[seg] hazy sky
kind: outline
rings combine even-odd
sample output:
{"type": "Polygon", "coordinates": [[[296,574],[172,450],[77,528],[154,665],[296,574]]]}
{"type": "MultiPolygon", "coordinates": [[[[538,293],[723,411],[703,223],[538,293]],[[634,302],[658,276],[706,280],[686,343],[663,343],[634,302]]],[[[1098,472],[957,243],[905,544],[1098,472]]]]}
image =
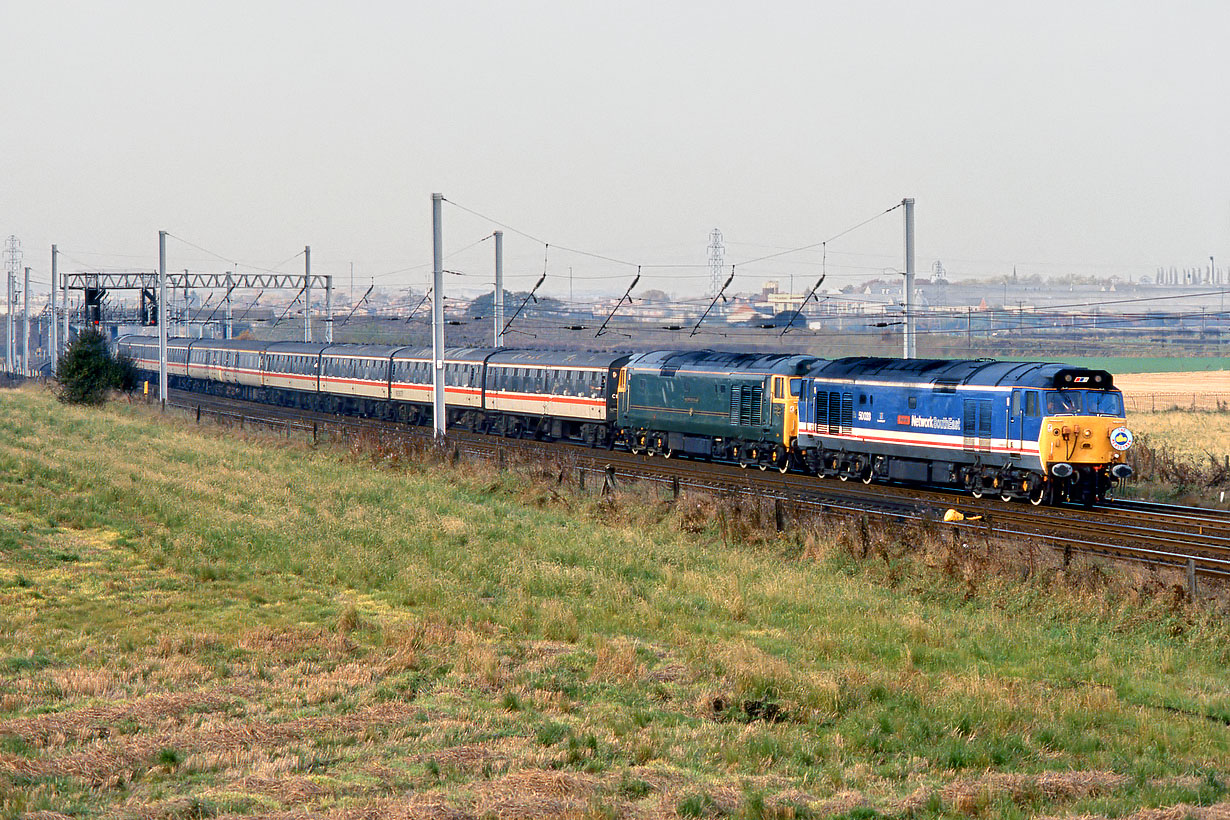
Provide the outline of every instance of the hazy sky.
{"type": "MultiPolygon", "coordinates": [[[[18,234],[37,279],[46,279],[52,241],[67,254],[61,269],[156,267],[159,228],[242,265],[274,267],[311,244],[314,271],[381,285],[423,285],[431,267],[430,195],[433,191],[546,242],[642,264],[699,266],[646,269],[642,282],[688,296],[707,288],[706,246],[711,228],[724,230],[728,264],[824,240],[910,196],[916,198],[918,265],[924,272],[938,258],[953,276],[1077,271],[1150,275],[1158,265],[1230,264],[1230,2],[1203,2],[749,2],[331,3],[309,2],[5,2],[0,67],[4,122],[0,169],[0,234],[18,234]]],[[[900,209],[830,244],[826,261],[831,284],[902,267],[900,209]]],[[[578,293],[624,289],[636,268],[550,248],[546,292],[567,295],[570,265],[578,293]]],[[[818,275],[822,256],[815,251],[740,267],[738,284],[748,289],[765,278],[818,275]]],[[[526,288],[544,269],[544,245],[506,230],[509,286],[526,288]]],[[[495,226],[446,204],[445,247],[450,254],[488,235],[495,226]]],[[[490,241],[448,259],[471,289],[490,281],[490,241]]],[[[227,263],[173,238],[168,249],[172,269],[226,270],[227,263]]]]}

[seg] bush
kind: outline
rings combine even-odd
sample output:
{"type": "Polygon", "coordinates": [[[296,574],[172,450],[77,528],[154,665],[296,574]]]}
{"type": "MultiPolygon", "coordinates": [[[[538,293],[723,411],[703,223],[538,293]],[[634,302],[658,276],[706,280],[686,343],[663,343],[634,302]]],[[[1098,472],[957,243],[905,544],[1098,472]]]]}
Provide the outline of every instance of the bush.
{"type": "Polygon", "coordinates": [[[97,405],[106,401],[109,391],[114,390],[130,391],[136,386],[137,374],[133,362],[126,356],[112,357],[103,333],[89,328],[84,331],[69,345],[64,354],[58,361],[56,373],[59,384],[58,398],[65,403],[97,405]]]}

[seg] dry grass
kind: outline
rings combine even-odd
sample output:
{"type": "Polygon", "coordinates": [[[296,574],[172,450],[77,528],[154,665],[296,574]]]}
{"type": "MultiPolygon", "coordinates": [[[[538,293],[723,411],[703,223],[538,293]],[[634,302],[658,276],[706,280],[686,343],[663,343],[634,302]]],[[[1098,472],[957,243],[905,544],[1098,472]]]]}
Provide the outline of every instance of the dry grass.
{"type": "Polygon", "coordinates": [[[57,422],[25,393],[26,409],[0,421],[0,819],[38,816],[367,818],[372,817],[810,817],[876,811],[889,816],[1116,813],[1219,803],[1227,761],[1224,621],[1174,594],[1169,578],[1116,572],[974,533],[963,539],[937,526],[883,528],[835,516],[802,521],[779,535],[770,505],[705,496],[664,497],[658,488],[624,483],[613,501],[559,483],[560,466],[469,464],[463,477],[448,469],[449,455],[370,443],[320,451],[247,432],[243,450],[211,428],[185,432],[154,423],[158,416],[123,409],[98,416],[56,407],[57,422]],[[152,435],[151,456],[131,467],[123,456],[152,435]]]}

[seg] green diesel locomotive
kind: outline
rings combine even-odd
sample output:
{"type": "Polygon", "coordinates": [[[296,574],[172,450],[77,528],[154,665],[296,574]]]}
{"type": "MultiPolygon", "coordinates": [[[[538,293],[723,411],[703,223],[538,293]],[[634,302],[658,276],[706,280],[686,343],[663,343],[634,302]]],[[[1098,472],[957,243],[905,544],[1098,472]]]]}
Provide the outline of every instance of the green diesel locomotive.
{"type": "Polygon", "coordinates": [[[744,467],[775,468],[783,472],[789,468],[798,433],[797,407],[800,378],[819,360],[812,356],[701,351],[657,351],[634,356],[621,368],[617,390],[616,441],[629,447],[635,453],[643,452],[668,458],[678,453],[706,459],[716,458],[734,461],[744,467]]]}

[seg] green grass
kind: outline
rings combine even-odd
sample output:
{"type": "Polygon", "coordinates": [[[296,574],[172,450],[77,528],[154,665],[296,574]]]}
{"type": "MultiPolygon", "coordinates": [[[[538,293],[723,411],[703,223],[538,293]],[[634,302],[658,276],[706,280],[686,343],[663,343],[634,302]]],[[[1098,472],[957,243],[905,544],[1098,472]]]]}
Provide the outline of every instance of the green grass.
{"type": "Polygon", "coordinates": [[[556,816],[923,816],[1130,812],[1140,807],[1224,801],[1228,742],[1230,634],[1219,614],[1193,609],[1163,590],[1083,564],[1022,577],[1017,566],[983,557],[930,530],[875,532],[869,559],[854,558],[853,533],[824,522],[780,536],[752,525],[763,513],[748,503],[735,515],[719,515],[713,499],[686,498],[674,506],[650,488],[625,487],[612,507],[594,494],[571,494],[527,467],[503,472],[465,461],[456,470],[381,450],[325,446],[218,429],[121,403],[98,412],[60,406],[44,393],[0,391],[0,818],[44,809],[90,815],[133,808],[164,816],[281,811],[405,810],[445,804],[471,816],[556,816]]]}
{"type": "Polygon", "coordinates": [[[1066,363],[1096,369],[1106,370],[1114,374],[1184,372],[1230,370],[1230,357],[1222,356],[1164,356],[1142,357],[1106,356],[1096,357],[1062,356],[1055,359],[1066,363]]]}

